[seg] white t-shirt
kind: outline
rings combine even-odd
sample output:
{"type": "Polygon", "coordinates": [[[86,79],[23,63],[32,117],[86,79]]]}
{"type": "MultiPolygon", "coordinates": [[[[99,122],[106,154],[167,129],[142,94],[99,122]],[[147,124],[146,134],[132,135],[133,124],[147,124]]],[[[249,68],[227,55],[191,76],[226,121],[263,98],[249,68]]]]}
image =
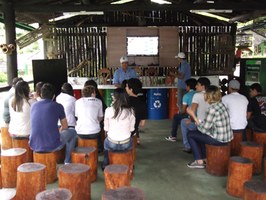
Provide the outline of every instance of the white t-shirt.
{"type": "Polygon", "coordinates": [[[200,121],[203,121],[205,118],[207,110],[208,109],[210,105],[204,100],[204,97],[205,91],[203,91],[195,93],[192,99],[192,103],[194,103],[198,104],[197,111],[197,116],[200,121]]]}
{"type": "Polygon", "coordinates": [[[97,98],[93,97],[82,97],[76,101],[75,108],[75,116],[78,118],[76,128],[77,134],[86,135],[99,133],[101,129],[100,126],[99,118],[103,117],[102,104],[101,100],[97,98]]]}
{"type": "Polygon", "coordinates": [[[20,137],[25,137],[29,136],[31,128],[30,119],[30,108],[31,104],[35,102],[34,100],[30,99],[28,103],[26,100],[24,100],[22,108],[23,111],[22,112],[18,112],[13,109],[11,105],[12,101],[14,97],[12,97],[9,101],[9,109],[10,115],[9,132],[12,136],[13,135],[20,137]]]}
{"type": "Polygon", "coordinates": [[[245,129],[247,124],[247,110],[248,102],[247,98],[243,95],[242,95],[237,92],[233,92],[221,98],[223,103],[226,107],[229,113],[230,119],[231,128],[234,130],[245,129]]]}
{"type": "Polygon", "coordinates": [[[75,112],[75,104],[76,100],[75,97],[72,96],[68,94],[64,93],[60,93],[56,98],[56,102],[61,104],[64,108],[65,113],[68,124],[68,126],[74,126],[76,125],[75,112]]]}
{"type": "Polygon", "coordinates": [[[123,110],[120,116],[115,119],[113,118],[114,114],[114,110],[113,107],[108,107],[105,111],[104,126],[104,130],[107,131],[107,135],[113,140],[116,141],[122,141],[127,139],[130,138],[132,130],[133,132],[134,130],[135,120],[134,111],[130,112],[126,109],[123,110]]]}

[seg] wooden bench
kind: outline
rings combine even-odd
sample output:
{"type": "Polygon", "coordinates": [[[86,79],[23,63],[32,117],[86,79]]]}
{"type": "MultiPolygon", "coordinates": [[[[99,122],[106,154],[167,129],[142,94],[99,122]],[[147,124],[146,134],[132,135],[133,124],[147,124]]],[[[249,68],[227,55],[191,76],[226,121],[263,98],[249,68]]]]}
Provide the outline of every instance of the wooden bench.
{"type": "Polygon", "coordinates": [[[56,153],[54,152],[33,152],[33,158],[34,162],[39,163],[40,163],[46,166],[46,182],[47,184],[55,182],[57,179],[56,162],[56,153]]]}
{"type": "Polygon", "coordinates": [[[36,195],[36,200],[71,200],[72,198],[72,194],[68,189],[62,188],[57,188],[55,189],[46,190],[42,192],[41,192],[36,195]]]}
{"type": "Polygon", "coordinates": [[[228,171],[228,167],[230,154],[230,146],[229,144],[221,146],[211,145],[206,144],[206,155],[207,159],[206,170],[208,173],[217,176],[223,176],[227,175],[228,171]]]}
{"type": "Polygon", "coordinates": [[[258,180],[253,180],[245,182],[244,187],[243,200],[262,200],[266,199],[266,182],[258,180]]]}
{"type": "Polygon", "coordinates": [[[30,200],[35,200],[35,196],[40,192],[44,191],[46,188],[46,179],[45,170],[46,166],[42,164],[38,163],[25,163],[21,165],[20,165],[17,170],[17,185],[16,189],[17,193],[16,195],[16,199],[21,200],[25,199],[30,200]]]}
{"type": "Polygon", "coordinates": [[[100,200],[144,200],[146,199],[144,193],[141,189],[130,187],[121,187],[113,190],[109,190],[105,191],[102,195],[102,199],[100,200]]]}
{"type": "Polygon", "coordinates": [[[105,186],[106,190],[112,189],[116,189],[123,186],[130,186],[130,180],[129,169],[127,165],[116,164],[113,164],[106,166],[104,170],[104,174],[105,186]]]}
{"type": "Polygon", "coordinates": [[[1,155],[1,165],[2,183],[2,187],[9,188],[14,188],[16,187],[17,177],[17,167],[26,162],[26,149],[18,148],[10,148],[12,149],[2,150],[1,155]]]}
{"type": "Polygon", "coordinates": [[[231,157],[229,163],[229,168],[228,173],[227,184],[226,189],[227,193],[235,197],[242,197],[243,193],[243,187],[244,183],[252,178],[252,174],[253,164],[251,160],[250,159],[237,156],[233,156],[235,157],[231,157]]]}
{"type": "Polygon", "coordinates": [[[72,163],[79,163],[87,165],[90,167],[89,173],[90,175],[90,180],[91,182],[95,182],[97,179],[98,160],[97,154],[98,155],[97,151],[99,151],[94,147],[78,147],[72,152],[71,157],[72,163]]]}
{"type": "Polygon", "coordinates": [[[58,171],[59,185],[60,188],[64,188],[69,189],[72,194],[72,200],[90,200],[91,198],[91,187],[89,171],[90,167],[84,164],[75,163],[71,163],[71,164],[64,165],[60,167],[58,171]]]}
{"type": "Polygon", "coordinates": [[[253,163],[253,174],[260,174],[262,170],[262,166],[263,150],[263,145],[256,142],[241,142],[241,147],[240,156],[242,157],[249,158],[253,163]]]}

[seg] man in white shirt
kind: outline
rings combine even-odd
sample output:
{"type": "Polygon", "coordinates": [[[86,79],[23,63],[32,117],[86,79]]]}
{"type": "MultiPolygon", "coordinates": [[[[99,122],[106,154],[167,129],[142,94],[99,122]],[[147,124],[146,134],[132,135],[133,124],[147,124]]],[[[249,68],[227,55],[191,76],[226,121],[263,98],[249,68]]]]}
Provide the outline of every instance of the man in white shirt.
{"type": "Polygon", "coordinates": [[[235,132],[244,131],[247,125],[247,110],[248,102],[247,98],[243,95],[239,94],[238,92],[240,88],[240,82],[234,79],[229,82],[229,86],[228,91],[230,93],[221,98],[224,105],[225,105],[228,110],[230,118],[230,121],[231,127],[234,133],[235,132]]]}
{"type": "MultiPolygon", "coordinates": [[[[210,105],[205,101],[204,97],[205,91],[210,85],[210,81],[208,78],[204,77],[200,77],[197,81],[196,89],[197,93],[193,95],[192,102],[191,110],[195,113],[196,113],[199,120],[202,121],[205,119],[205,115],[207,110],[210,105]]],[[[197,127],[195,123],[190,120],[192,119],[188,118],[184,118],[186,119],[181,120],[181,129],[183,140],[183,144],[184,146],[183,151],[187,153],[191,153],[191,148],[187,138],[188,131],[195,130],[197,130],[197,127]]]]}

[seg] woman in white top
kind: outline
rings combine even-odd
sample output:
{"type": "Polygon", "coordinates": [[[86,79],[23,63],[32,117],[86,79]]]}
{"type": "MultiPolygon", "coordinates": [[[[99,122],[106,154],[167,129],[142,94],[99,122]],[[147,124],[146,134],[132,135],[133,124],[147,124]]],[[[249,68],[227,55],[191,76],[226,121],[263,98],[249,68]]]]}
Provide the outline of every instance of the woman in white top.
{"type": "Polygon", "coordinates": [[[19,81],[15,86],[15,95],[11,98],[9,102],[9,106],[10,118],[11,118],[9,126],[9,132],[12,138],[13,137],[21,137],[26,138],[29,136],[30,132],[30,107],[33,102],[35,102],[34,100],[29,98],[30,90],[28,83],[24,81],[19,81]]]}
{"type": "Polygon", "coordinates": [[[127,151],[132,149],[131,131],[134,131],[135,119],[134,112],[128,101],[128,95],[122,88],[118,88],[114,90],[113,98],[113,102],[112,106],[107,108],[105,112],[104,123],[104,129],[107,133],[107,137],[104,142],[104,159],[102,167],[103,168],[109,164],[108,155],[108,151],[127,151]]]}

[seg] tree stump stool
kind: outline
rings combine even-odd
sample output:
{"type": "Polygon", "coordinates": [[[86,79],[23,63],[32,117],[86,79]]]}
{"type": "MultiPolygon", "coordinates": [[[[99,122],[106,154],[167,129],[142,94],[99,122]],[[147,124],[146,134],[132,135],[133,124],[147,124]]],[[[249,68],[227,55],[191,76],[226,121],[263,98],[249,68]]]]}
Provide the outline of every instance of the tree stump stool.
{"type": "Polygon", "coordinates": [[[244,183],[252,178],[252,173],[253,165],[251,160],[250,159],[237,156],[233,156],[235,157],[231,157],[229,163],[229,168],[228,173],[227,184],[226,189],[227,193],[235,197],[242,197],[243,195],[243,187],[244,183]]]}
{"type": "Polygon", "coordinates": [[[26,162],[33,162],[33,152],[30,147],[29,144],[29,138],[27,137],[12,137],[12,144],[13,148],[23,148],[27,150],[26,154],[27,160],[26,158],[26,162]]]}
{"type": "Polygon", "coordinates": [[[227,175],[228,169],[229,160],[230,154],[230,146],[229,144],[221,146],[210,145],[206,144],[206,154],[207,160],[206,171],[210,174],[217,176],[223,176],[227,175]]]}
{"type": "Polygon", "coordinates": [[[129,173],[131,180],[133,177],[133,155],[132,157],[133,152],[134,151],[130,150],[125,152],[120,152],[108,151],[109,164],[123,164],[128,166],[129,168],[129,173]]]}
{"type": "Polygon", "coordinates": [[[266,198],[266,182],[258,180],[250,180],[252,181],[247,181],[244,185],[244,189],[243,200],[265,200],[266,198]]]}
{"type": "Polygon", "coordinates": [[[247,141],[253,141],[253,133],[252,129],[248,128],[246,128],[245,132],[246,130],[246,137],[247,141]]]}
{"type": "Polygon", "coordinates": [[[92,139],[82,139],[78,137],[78,147],[95,147],[98,151],[98,138],[92,139]]]}
{"type": "Polygon", "coordinates": [[[45,174],[46,172],[46,182],[47,184],[55,182],[57,179],[56,162],[56,156],[55,152],[33,152],[33,158],[34,162],[44,164],[46,167],[45,174]]]}
{"type": "Polygon", "coordinates": [[[90,176],[90,182],[95,182],[97,179],[98,160],[97,153],[97,149],[94,147],[78,147],[72,152],[71,157],[72,163],[79,163],[88,165],[90,168],[89,172],[90,176]]]}
{"type": "Polygon", "coordinates": [[[240,156],[242,157],[249,158],[253,163],[253,174],[260,174],[262,169],[262,165],[263,151],[263,145],[256,142],[241,142],[241,147],[240,156]]]}
{"type": "Polygon", "coordinates": [[[0,190],[2,187],[2,181],[1,168],[1,164],[0,166],[0,190]]]}
{"type": "Polygon", "coordinates": [[[2,150],[1,155],[1,165],[2,183],[2,187],[7,188],[14,188],[16,187],[17,175],[17,167],[26,162],[26,149],[18,148],[10,148],[12,149],[2,150]]]}
{"type": "Polygon", "coordinates": [[[8,127],[1,127],[1,138],[2,144],[1,142],[1,147],[3,150],[12,148],[12,139],[8,131],[8,127]]]}
{"type": "Polygon", "coordinates": [[[1,200],[15,200],[16,193],[16,189],[4,188],[6,189],[0,189],[0,194],[1,200]]]}
{"type": "Polygon", "coordinates": [[[55,152],[56,156],[56,163],[59,164],[64,164],[65,156],[65,151],[66,147],[65,146],[60,150],[55,152]]]}
{"type": "Polygon", "coordinates": [[[36,200],[71,200],[72,196],[72,194],[68,189],[62,188],[57,188],[55,189],[46,190],[42,192],[41,192],[36,195],[36,200]]]}
{"type": "Polygon", "coordinates": [[[239,156],[240,150],[240,142],[242,142],[243,138],[243,132],[235,132],[233,133],[234,137],[232,141],[230,143],[231,156],[239,156]]]}
{"type": "Polygon", "coordinates": [[[91,185],[90,181],[89,172],[90,167],[84,164],[72,163],[71,164],[65,165],[60,167],[58,171],[59,183],[59,187],[61,188],[65,188],[69,189],[72,194],[72,200],[90,200],[91,198],[91,185]]]}
{"type": "Polygon", "coordinates": [[[266,157],[264,157],[264,181],[266,181],[266,157]]]}
{"type": "Polygon", "coordinates": [[[263,144],[263,154],[265,157],[266,153],[266,133],[256,132],[254,130],[253,134],[253,138],[254,142],[260,143],[263,144]]]}
{"type": "Polygon", "coordinates": [[[145,196],[143,191],[137,188],[129,187],[121,187],[114,190],[109,190],[105,191],[102,195],[102,200],[145,200],[145,196]]]}
{"type": "Polygon", "coordinates": [[[123,186],[130,186],[130,182],[129,169],[127,165],[113,164],[112,164],[105,167],[104,174],[105,186],[106,190],[112,189],[116,189],[123,186]]]}
{"type": "Polygon", "coordinates": [[[17,170],[17,175],[16,200],[35,200],[35,196],[40,192],[45,190],[46,186],[45,165],[38,163],[25,163],[21,165],[20,165],[17,170]]]}
{"type": "Polygon", "coordinates": [[[137,137],[135,134],[133,137],[132,135],[133,147],[132,152],[133,150],[132,154],[133,158],[133,162],[137,161],[136,160],[136,155],[137,141],[137,137]]]}

